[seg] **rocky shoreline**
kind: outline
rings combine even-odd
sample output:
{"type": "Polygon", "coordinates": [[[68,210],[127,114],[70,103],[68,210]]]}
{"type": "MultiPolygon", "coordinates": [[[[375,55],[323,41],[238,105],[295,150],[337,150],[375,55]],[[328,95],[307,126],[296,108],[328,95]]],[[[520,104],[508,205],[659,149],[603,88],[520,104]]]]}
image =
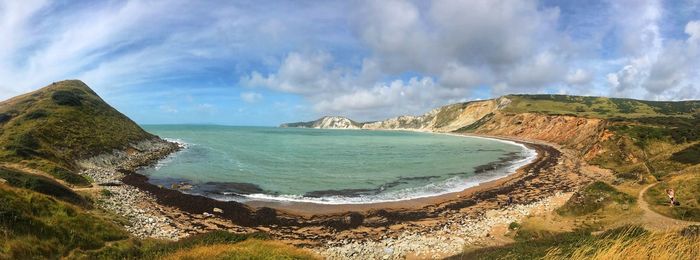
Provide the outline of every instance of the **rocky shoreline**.
{"type": "Polygon", "coordinates": [[[499,181],[494,187],[483,188],[470,195],[419,208],[386,209],[323,215],[301,216],[270,208],[257,208],[234,202],[217,201],[206,197],[188,194],[149,183],[146,177],[135,173],[138,167],[151,164],[180,149],[176,144],[157,139],[134,145],[133,149],[80,162],[84,169],[83,174],[91,177],[95,182],[95,188],[102,190],[98,205],[106,210],[124,218],[124,226],[137,237],[150,237],[175,240],[194,234],[217,230],[225,230],[238,233],[268,232],[273,238],[312,249],[326,258],[373,258],[398,259],[411,256],[424,258],[443,257],[461,252],[463,246],[487,239],[490,231],[495,226],[508,224],[540,210],[550,211],[558,206],[553,200],[560,201],[588,179],[581,178],[580,157],[568,152],[563,153],[549,145],[528,143],[529,148],[538,149],[539,156],[535,161],[519,169],[518,173],[499,181]]]}
{"type": "Polygon", "coordinates": [[[97,205],[107,211],[123,218],[123,225],[127,231],[140,238],[154,238],[172,240],[177,240],[193,234],[202,233],[214,230],[224,229],[234,232],[251,232],[256,231],[234,225],[227,221],[203,214],[192,214],[159,204],[153,195],[136,187],[124,184],[121,180],[126,176],[125,171],[133,171],[141,167],[150,165],[183,148],[180,144],[168,142],[157,138],[130,145],[128,149],[94,157],[77,162],[83,169],[80,174],[90,177],[94,182],[92,189],[98,189],[99,198],[97,205]]]}
{"type": "Polygon", "coordinates": [[[475,217],[454,215],[449,217],[445,223],[422,231],[406,231],[395,237],[389,237],[374,241],[350,241],[346,239],[316,250],[321,255],[329,259],[403,259],[409,256],[417,258],[428,258],[437,259],[455,255],[461,253],[465,246],[480,244],[492,239],[491,234],[492,230],[498,226],[506,226],[514,222],[519,222],[526,217],[536,214],[550,211],[560,207],[573,193],[558,193],[552,196],[529,204],[513,205],[499,209],[489,210],[475,217]]]}

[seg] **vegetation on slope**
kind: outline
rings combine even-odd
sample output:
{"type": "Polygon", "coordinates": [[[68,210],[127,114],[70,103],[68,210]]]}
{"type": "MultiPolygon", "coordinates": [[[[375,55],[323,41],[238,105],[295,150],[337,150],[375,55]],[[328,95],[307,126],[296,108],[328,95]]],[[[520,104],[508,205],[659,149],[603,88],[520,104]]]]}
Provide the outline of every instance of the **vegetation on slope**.
{"type": "Polygon", "coordinates": [[[699,164],[700,162],[700,143],[689,147],[681,151],[672,154],[671,159],[675,161],[687,164],[699,164]]]}
{"type": "Polygon", "coordinates": [[[0,259],[21,259],[54,258],[68,255],[75,250],[91,250],[103,247],[107,242],[125,239],[129,234],[109,220],[91,213],[81,208],[62,201],[56,200],[49,196],[28,190],[15,188],[0,184],[0,259]]]}
{"type": "Polygon", "coordinates": [[[77,194],[70,189],[53,180],[46,177],[25,173],[3,167],[0,167],[0,178],[4,179],[8,184],[14,187],[28,189],[40,193],[77,205],[84,207],[89,207],[90,205],[88,201],[83,197],[77,194]]]}
{"type": "Polygon", "coordinates": [[[597,181],[590,184],[578,191],[574,193],[570,199],[556,212],[562,215],[579,216],[592,213],[601,209],[605,206],[611,203],[616,203],[622,205],[629,205],[635,203],[636,199],[633,197],[619,191],[610,185],[601,181],[597,181]]]}
{"type": "Polygon", "coordinates": [[[82,259],[316,259],[313,254],[303,250],[269,240],[267,235],[261,233],[243,234],[235,234],[223,231],[214,231],[209,233],[196,235],[174,242],[149,239],[143,240],[131,239],[118,241],[98,250],[87,251],[83,250],[77,251],[73,254],[73,258],[82,259]]]}
{"type": "Polygon", "coordinates": [[[314,254],[289,246],[267,241],[268,236],[262,233],[244,234],[234,234],[223,231],[218,231],[194,236],[174,242],[149,239],[141,240],[129,236],[127,232],[114,223],[120,220],[110,218],[95,210],[88,210],[34,191],[12,187],[0,183],[0,259],[52,259],[65,257],[72,259],[160,259],[164,258],[181,259],[185,258],[196,259],[208,258],[223,259],[315,259],[314,254]],[[239,243],[253,238],[251,242],[240,244],[239,243]]]}
{"type": "MultiPolygon", "coordinates": [[[[505,246],[484,248],[473,250],[466,250],[463,254],[455,256],[449,259],[541,259],[546,257],[554,259],[567,259],[575,253],[578,248],[588,248],[592,245],[604,241],[608,242],[622,240],[630,240],[647,235],[649,232],[638,226],[625,226],[609,230],[597,235],[592,235],[590,230],[577,230],[569,232],[547,233],[542,233],[537,237],[529,237],[526,239],[517,239],[515,243],[505,246]]],[[[525,230],[519,230],[518,233],[529,232],[525,230]]],[[[602,251],[605,248],[597,248],[602,251]]]]}
{"type": "Polygon", "coordinates": [[[262,240],[251,239],[235,244],[220,244],[194,247],[194,248],[178,251],[163,258],[165,259],[228,259],[226,260],[245,259],[319,259],[304,250],[278,242],[266,241],[262,240]]]}
{"type": "Polygon", "coordinates": [[[653,234],[651,233],[643,233],[635,236],[634,231],[626,231],[623,234],[601,239],[591,240],[578,246],[572,250],[569,248],[562,249],[562,246],[552,247],[548,252],[544,259],[574,259],[572,260],[585,259],[696,259],[700,254],[700,235],[687,232],[670,232],[653,234]]]}
{"type": "Polygon", "coordinates": [[[88,181],[72,172],[76,168],[74,164],[75,160],[123,148],[130,143],[153,137],[128,118],[107,104],[81,81],[69,80],[55,83],[41,89],[0,103],[0,161],[9,162],[20,162],[32,168],[39,169],[75,185],[89,185],[88,181]]]}
{"type": "Polygon", "coordinates": [[[126,148],[129,144],[154,137],[100,99],[93,91],[80,81],[62,81],[36,91],[0,103],[0,259],[155,259],[176,258],[279,259],[314,259],[313,255],[304,251],[269,241],[264,234],[234,234],[222,231],[199,235],[175,242],[148,239],[142,240],[131,236],[118,224],[124,221],[92,206],[93,199],[79,194],[54,179],[59,179],[76,186],[88,186],[89,181],[76,173],[75,160],[126,148]],[[53,179],[42,175],[47,172],[53,179]]]}
{"type": "Polygon", "coordinates": [[[636,117],[671,116],[686,116],[700,111],[700,101],[685,101],[677,102],[647,101],[630,99],[580,96],[558,95],[510,95],[506,97],[513,101],[506,107],[505,111],[512,113],[540,113],[554,115],[571,115],[587,117],[607,118],[616,117],[623,117],[627,118],[636,117]]]}
{"type": "Polygon", "coordinates": [[[662,182],[649,189],[645,195],[645,199],[656,212],[666,216],[678,219],[692,221],[700,221],[700,174],[691,174],[676,177],[666,182],[662,182]],[[672,187],[675,191],[675,198],[681,205],[670,207],[669,199],[665,190],[672,187]]]}

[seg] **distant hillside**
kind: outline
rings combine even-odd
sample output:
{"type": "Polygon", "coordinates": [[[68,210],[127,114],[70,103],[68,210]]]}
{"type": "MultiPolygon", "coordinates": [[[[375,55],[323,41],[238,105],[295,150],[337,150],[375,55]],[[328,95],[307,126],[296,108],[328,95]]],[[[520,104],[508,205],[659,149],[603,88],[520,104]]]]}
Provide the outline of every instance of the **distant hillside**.
{"type": "Polygon", "coordinates": [[[321,124],[328,121],[328,117],[306,123],[283,124],[282,127],[336,128],[394,130],[420,130],[425,131],[471,133],[542,140],[580,151],[587,160],[615,171],[625,178],[642,178],[646,173],[659,177],[666,174],[700,162],[700,129],[700,101],[650,101],[616,98],[556,95],[508,95],[494,99],[453,104],[434,109],[422,115],[416,116],[406,115],[375,122],[357,123],[347,118],[333,117],[335,122],[353,122],[349,128],[347,124],[321,124]]]}
{"type": "Polygon", "coordinates": [[[80,176],[72,173],[77,167],[74,161],[100,154],[111,152],[115,149],[122,149],[131,143],[156,137],[145,131],[131,120],[110,106],[83,82],[76,80],[68,80],[55,83],[33,92],[0,102],[0,161],[18,163],[47,172],[72,184],[87,184],[87,180],[80,176]]]}
{"type": "Polygon", "coordinates": [[[650,101],[619,98],[596,97],[584,96],[554,95],[510,95],[505,97],[512,100],[511,104],[505,109],[505,112],[523,113],[525,112],[561,115],[572,115],[599,118],[604,118],[623,117],[628,118],[662,116],[692,116],[700,111],[700,101],[650,101]]]}
{"type": "Polygon", "coordinates": [[[358,129],[362,127],[362,124],[351,120],[347,118],[338,116],[326,116],[313,121],[303,122],[288,123],[280,125],[280,127],[287,128],[312,128],[335,129],[358,129]]]}

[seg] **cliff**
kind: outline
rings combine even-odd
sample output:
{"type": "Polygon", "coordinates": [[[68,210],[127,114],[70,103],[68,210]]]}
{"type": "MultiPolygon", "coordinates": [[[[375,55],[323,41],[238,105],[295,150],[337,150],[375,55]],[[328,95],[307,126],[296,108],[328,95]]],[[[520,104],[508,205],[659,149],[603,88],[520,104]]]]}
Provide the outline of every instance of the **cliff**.
{"type": "MultiPolygon", "coordinates": [[[[508,95],[494,99],[453,104],[434,109],[422,115],[416,116],[407,115],[374,122],[357,123],[346,118],[341,118],[343,122],[352,122],[352,124],[322,124],[325,118],[310,122],[282,125],[286,127],[339,128],[356,129],[395,130],[414,130],[440,132],[474,133],[478,134],[532,139],[555,143],[578,151],[589,160],[599,160],[602,164],[620,171],[635,171],[623,165],[633,165],[645,161],[648,154],[657,154],[664,153],[655,150],[645,154],[644,148],[648,140],[654,140],[665,143],[672,147],[700,140],[700,131],[697,126],[700,115],[700,101],[651,101],[614,98],[559,95],[508,95]],[[612,160],[606,160],[604,155],[619,157],[612,160]]],[[[694,151],[683,151],[683,158],[694,151]]]]}
{"type": "Polygon", "coordinates": [[[288,123],[280,125],[280,127],[285,128],[306,128],[329,129],[360,129],[362,126],[362,124],[351,120],[347,118],[338,116],[326,116],[313,121],[304,122],[288,123]]]}

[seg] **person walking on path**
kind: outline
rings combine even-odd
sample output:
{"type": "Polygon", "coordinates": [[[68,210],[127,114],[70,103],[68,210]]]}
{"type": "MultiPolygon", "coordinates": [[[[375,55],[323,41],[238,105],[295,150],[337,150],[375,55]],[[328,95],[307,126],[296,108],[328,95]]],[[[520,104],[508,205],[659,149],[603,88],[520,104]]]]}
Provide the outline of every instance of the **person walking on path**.
{"type": "Polygon", "coordinates": [[[666,193],[670,200],[670,206],[672,207],[676,204],[675,199],[675,193],[673,189],[671,188],[667,189],[666,188],[666,193]]]}

